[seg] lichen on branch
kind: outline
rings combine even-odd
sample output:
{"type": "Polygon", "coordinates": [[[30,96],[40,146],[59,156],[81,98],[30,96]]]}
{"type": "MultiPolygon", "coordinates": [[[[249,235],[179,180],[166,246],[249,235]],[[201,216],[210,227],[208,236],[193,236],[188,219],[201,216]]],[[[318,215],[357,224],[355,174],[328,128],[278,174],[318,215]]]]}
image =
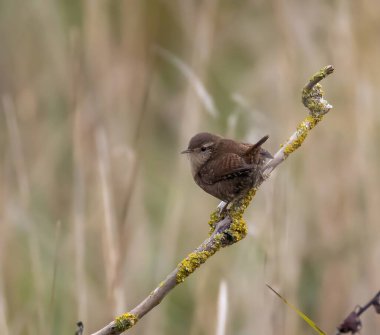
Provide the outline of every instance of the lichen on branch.
{"type": "Polygon", "coordinates": [[[309,115],[300,123],[295,132],[267,164],[263,168],[261,172],[262,176],[256,184],[245,196],[231,204],[230,208],[226,211],[220,212],[216,211],[211,214],[209,222],[210,228],[210,235],[204,242],[177,265],[177,266],[157,288],[153,291],[137,306],[129,312],[118,317],[93,335],[118,335],[132,327],[146,314],[161,302],[164,297],[176,286],[181,283],[198,268],[220,249],[240,241],[247,235],[247,226],[243,218],[243,215],[256,193],[261,184],[269,177],[272,171],[292,153],[301,146],[310,131],[321,121],[323,117],[332,107],[323,97],[323,93],[322,88],[319,82],[334,71],[333,67],[330,65],[323,68],[311,77],[310,81],[306,84],[302,91],[302,99],[303,103],[309,111],[309,115]]]}
{"type": "Polygon", "coordinates": [[[298,126],[296,132],[292,134],[286,142],[282,144],[280,150],[275,154],[273,159],[267,163],[262,172],[264,179],[268,178],[272,171],[292,153],[301,146],[311,130],[322,120],[324,115],[328,113],[333,107],[324,98],[324,93],[319,82],[334,71],[333,66],[329,65],[322,68],[322,69],[312,76],[308,83],[304,87],[302,91],[302,101],[305,107],[309,110],[309,114],[298,126]]]}
{"type": "Polygon", "coordinates": [[[193,252],[188,255],[184,260],[179,263],[177,267],[178,269],[176,277],[177,283],[180,283],[184,281],[186,277],[190,275],[192,273],[202,264],[210,257],[214,254],[216,250],[214,252],[206,251],[193,252]]]}
{"type": "Polygon", "coordinates": [[[135,315],[130,313],[125,313],[115,318],[115,324],[117,329],[120,333],[123,332],[132,327],[137,323],[138,319],[139,318],[135,315]]]}

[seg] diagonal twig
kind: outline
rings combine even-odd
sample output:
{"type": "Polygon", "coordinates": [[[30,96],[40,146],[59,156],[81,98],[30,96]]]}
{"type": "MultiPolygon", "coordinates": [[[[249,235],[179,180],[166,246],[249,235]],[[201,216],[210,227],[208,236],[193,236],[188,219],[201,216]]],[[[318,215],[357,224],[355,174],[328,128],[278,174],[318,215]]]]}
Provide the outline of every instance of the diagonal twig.
{"type": "Polygon", "coordinates": [[[380,314],[380,291],[362,307],[357,305],[355,308],[344,320],[337,328],[336,335],[344,333],[348,333],[355,334],[359,332],[362,327],[362,323],[359,317],[369,308],[373,306],[378,314],[380,314]]]}
{"type": "Polygon", "coordinates": [[[252,190],[249,191],[245,197],[232,205],[228,212],[222,216],[218,211],[212,212],[209,224],[211,227],[210,236],[197,248],[178,264],[177,266],[157,288],[153,291],[137,306],[129,312],[118,317],[103,328],[91,335],[117,335],[122,333],[135,325],[140,319],[161,302],[164,297],[176,286],[181,283],[210,257],[222,248],[233,244],[239,241],[245,237],[247,233],[247,227],[243,217],[244,211],[249,205],[259,187],[269,176],[273,170],[293,152],[300,147],[311,129],[312,129],[321,121],[323,117],[332,107],[323,97],[322,87],[319,83],[321,80],[333,72],[334,68],[330,65],[323,68],[313,76],[305,86],[302,92],[302,101],[309,111],[309,116],[304,119],[299,125],[294,133],[268,163],[262,170],[262,177],[252,190]]]}

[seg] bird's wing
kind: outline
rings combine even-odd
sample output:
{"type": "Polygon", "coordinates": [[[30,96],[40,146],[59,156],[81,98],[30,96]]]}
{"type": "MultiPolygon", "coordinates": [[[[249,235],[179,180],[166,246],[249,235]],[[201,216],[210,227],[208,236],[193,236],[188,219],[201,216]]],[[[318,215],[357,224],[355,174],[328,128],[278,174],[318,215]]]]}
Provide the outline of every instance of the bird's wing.
{"type": "Polygon", "coordinates": [[[253,166],[246,163],[243,158],[236,154],[230,153],[228,154],[219,156],[214,159],[210,160],[200,171],[201,177],[204,182],[208,184],[213,184],[220,181],[224,180],[231,179],[238,176],[247,175],[252,171],[253,166]]]}

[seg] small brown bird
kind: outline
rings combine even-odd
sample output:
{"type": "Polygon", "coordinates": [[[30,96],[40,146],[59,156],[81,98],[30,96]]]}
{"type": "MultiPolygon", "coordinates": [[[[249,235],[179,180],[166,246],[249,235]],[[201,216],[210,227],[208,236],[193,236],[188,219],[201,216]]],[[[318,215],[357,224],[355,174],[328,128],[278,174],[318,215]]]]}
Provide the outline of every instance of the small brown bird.
{"type": "Polygon", "coordinates": [[[197,134],[191,138],[187,149],[181,152],[187,154],[190,160],[192,174],[195,181],[204,191],[225,202],[230,202],[244,195],[249,190],[256,185],[261,176],[260,170],[269,158],[273,158],[269,152],[260,147],[270,136],[265,136],[259,140],[256,144],[241,143],[230,139],[226,139],[219,136],[204,132],[197,134]]]}

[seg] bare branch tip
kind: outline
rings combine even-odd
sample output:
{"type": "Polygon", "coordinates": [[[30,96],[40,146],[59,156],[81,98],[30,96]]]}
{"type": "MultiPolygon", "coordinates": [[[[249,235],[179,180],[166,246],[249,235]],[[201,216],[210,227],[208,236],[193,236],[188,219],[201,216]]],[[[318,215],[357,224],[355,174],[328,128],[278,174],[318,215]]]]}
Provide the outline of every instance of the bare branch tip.
{"type": "Polygon", "coordinates": [[[306,94],[310,92],[319,82],[329,75],[334,72],[334,68],[332,65],[328,65],[322,68],[310,78],[309,82],[304,86],[303,93],[306,94]]]}
{"type": "Polygon", "coordinates": [[[333,65],[328,65],[324,67],[324,71],[326,74],[326,76],[334,72],[335,68],[334,69],[333,65]]]}
{"type": "Polygon", "coordinates": [[[75,335],[81,335],[83,334],[84,326],[82,321],[78,321],[76,325],[77,325],[77,329],[76,330],[75,335]]]}

